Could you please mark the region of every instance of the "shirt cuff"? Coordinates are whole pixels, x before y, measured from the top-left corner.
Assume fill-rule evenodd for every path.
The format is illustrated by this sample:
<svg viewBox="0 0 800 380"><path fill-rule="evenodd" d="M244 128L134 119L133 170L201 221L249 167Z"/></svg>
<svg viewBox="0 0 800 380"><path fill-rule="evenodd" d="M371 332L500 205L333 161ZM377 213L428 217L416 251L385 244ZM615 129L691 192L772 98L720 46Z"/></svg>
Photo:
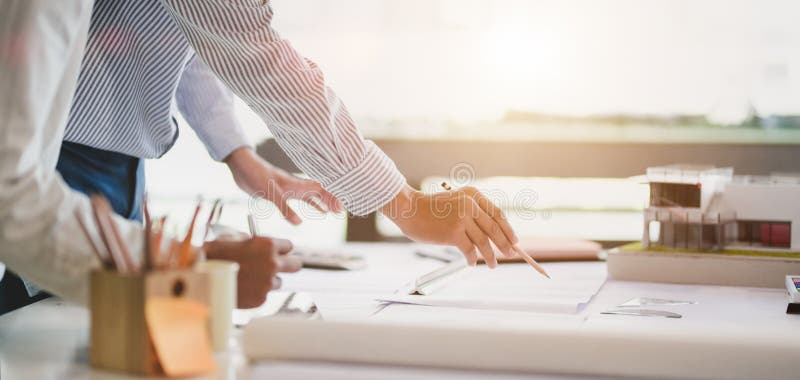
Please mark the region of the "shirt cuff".
<svg viewBox="0 0 800 380"><path fill-rule="evenodd" d="M251 147L251 145L247 139L242 134L237 132L237 133L218 134L205 140L207 149L211 157L216 161L220 162L227 158L232 152L241 147Z"/></svg>
<svg viewBox="0 0 800 380"><path fill-rule="evenodd" d="M391 159L371 141L365 140L366 153L364 158L355 168L325 187L330 192L339 199L350 213L356 216L363 216L376 211L397 196L406 183L405 177L400 173Z"/></svg>

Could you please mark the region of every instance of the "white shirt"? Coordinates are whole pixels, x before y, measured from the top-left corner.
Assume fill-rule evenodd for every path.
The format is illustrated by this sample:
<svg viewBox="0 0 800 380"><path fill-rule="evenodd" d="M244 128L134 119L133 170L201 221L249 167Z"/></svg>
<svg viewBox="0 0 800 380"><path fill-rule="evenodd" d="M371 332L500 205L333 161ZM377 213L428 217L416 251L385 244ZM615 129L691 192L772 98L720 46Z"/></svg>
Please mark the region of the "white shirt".
<svg viewBox="0 0 800 380"><path fill-rule="evenodd" d="M88 0L5 0L0 15L0 92L0 251L0 260L13 270L56 295L83 303L87 301L88 270L99 265L74 218L75 210L89 220L90 205L86 197L69 189L55 170L67 116L85 43L92 2ZM323 74L316 65L301 56L270 27L272 11L268 3L260 0L161 0L197 53L224 83L263 118L282 147L300 168L339 198L352 213L359 215L374 211L387 203L400 191L405 181L391 160L372 143L363 139L340 100L325 83ZM137 260L142 252L142 230L139 224L117 218L124 239Z"/></svg>

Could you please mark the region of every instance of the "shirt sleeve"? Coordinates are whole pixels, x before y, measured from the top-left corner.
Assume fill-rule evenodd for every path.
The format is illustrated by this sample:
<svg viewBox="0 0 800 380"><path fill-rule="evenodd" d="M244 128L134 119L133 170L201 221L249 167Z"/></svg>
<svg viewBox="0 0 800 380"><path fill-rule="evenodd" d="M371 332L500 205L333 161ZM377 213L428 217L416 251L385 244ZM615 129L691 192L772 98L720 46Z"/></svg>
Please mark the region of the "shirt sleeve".
<svg viewBox="0 0 800 380"><path fill-rule="evenodd" d="M273 14L269 1L253 0L162 0L196 52L220 79L264 120L279 144L294 163L309 176L319 182L339 199L352 214L363 215L376 210L393 199L405 184L405 179L392 161L373 143L363 138L343 103L327 85L323 74L316 64L302 56L270 26Z"/></svg>
<svg viewBox="0 0 800 380"><path fill-rule="evenodd" d="M100 265L74 216L79 213L95 235L97 230L90 217L91 207L87 197L71 190L55 170L70 105L84 49L93 1L49 1L7 0L0 15L0 89L0 143L0 259L7 267L38 286L65 299L85 304L88 299L88 272ZM123 238L136 261L141 257L143 232L140 225L115 216Z"/></svg>
<svg viewBox="0 0 800 380"><path fill-rule="evenodd" d="M194 55L185 67L178 84L175 99L178 109L190 126L197 134L214 160L221 161L237 148L250 145L240 124L234 113L234 99L233 94L210 70L201 60Z"/></svg>

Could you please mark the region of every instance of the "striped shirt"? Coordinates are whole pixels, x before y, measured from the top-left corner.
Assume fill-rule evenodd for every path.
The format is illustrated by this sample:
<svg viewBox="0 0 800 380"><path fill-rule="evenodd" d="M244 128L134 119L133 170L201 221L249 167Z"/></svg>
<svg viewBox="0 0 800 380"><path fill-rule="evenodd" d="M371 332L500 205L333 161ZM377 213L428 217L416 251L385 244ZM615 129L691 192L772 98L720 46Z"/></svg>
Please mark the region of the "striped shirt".
<svg viewBox="0 0 800 380"><path fill-rule="evenodd" d="M221 160L237 148L249 144L233 112L233 95L194 54L189 44L162 5L157 1L96 0L94 7L87 42L75 94L64 137L67 141L142 158L160 157L171 148L178 136L178 130L172 118L174 109L179 110L204 143L214 159Z"/></svg>
<svg viewBox="0 0 800 380"><path fill-rule="evenodd" d="M353 215L363 215L376 210L393 199L405 184L405 179L391 160L373 143L363 138L341 100L326 84L324 76L316 64L301 55L271 27L273 12L268 0L161 0L159 4L153 0L127 1L97 0L98 7L107 6L114 8L109 14L125 18L130 25L140 18L141 33L145 33L163 20L161 14L142 16L141 9L156 9L153 4L162 5L174 23L168 28L178 28L183 34L171 34L167 28L147 35L146 40L154 43L151 48L163 54L163 59L180 60L182 44L188 43L211 71L263 119L281 147L298 167L338 198ZM166 133L119 124L90 135L97 141L115 140L122 135L120 144L138 144L139 139L148 140L154 156L169 144L158 144ZM140 64L133 64L132 71L107 80L139 81L141 89L158 88L168 84L163 81L151 79L153 72ZM159 117L140 113L139 118L147 122ZM115 73L97 69L97 76L111 76ZM136 129L117 136L119 129ZM138 97L131 101L144 102L149 100ZM84 65L94 60L87 54ZM93 18L101 14L96 9ZM93 96L109 95L97 92ZM109 38L117 38L113 32ZM107 59L122 59L112 56Z"/></svg>
<svg viewBox="0 0 800 380"><path fill-rule="evenodd" d="M388 157L373 143L363 138L342 102L326 84L322 71L312 62L301 55L271 27L273 13L269 1L259 0L161 0L196 52L219 78L263 119L279 144L298 167L341 200L347 209L355 215L362 215L376 210L394 198L405 184L405 179Z"/></svg>

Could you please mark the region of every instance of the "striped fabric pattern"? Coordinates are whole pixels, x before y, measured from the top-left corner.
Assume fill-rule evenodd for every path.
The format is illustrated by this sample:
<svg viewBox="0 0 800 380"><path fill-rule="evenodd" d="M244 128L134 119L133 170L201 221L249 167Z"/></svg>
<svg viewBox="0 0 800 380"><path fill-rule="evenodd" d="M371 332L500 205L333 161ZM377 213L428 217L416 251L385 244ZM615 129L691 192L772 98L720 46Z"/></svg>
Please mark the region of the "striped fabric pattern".
<svg viewBox="0 0 800 380"><path fill-rule="evenodd" d="M404 185L405 180L392 161L374 144L363 138L342 102L326 84L322 71L311 61L302 56L271 27L273 12L268 0L162 0L195 51L228 87L262 117L285 152L307 175L316 180L342 201L352 214L361 215L374 211L393 199Z"/></svg>
<svg viewBox="0 0 800 380"><path fill-rule="evenodd" d="M202 73L184 70L195 52L206 66L263 119L280 145L298 167L341 200L352 214L361 215L374 211L391 200L405 184L405 179L392 162L375 144L363 138L343 103L327 85L323 74L313 62L303 57L271 27L273 12L267 0L96 0L87 45L64 140L143 158L161 157L174 143L178 132L171 119L172 101L178 89L177 105L209 149L214 159L221 159L232 149L242 144L225 119L234 119L229 109L212 100L220 95L210 95L205 100L180 97L186 72L202 80ZM200 89L214 89L219 86L193 86ZM209 124L200 130L196 124ZM184 108L196 107L194 113Z"/></svg>
<svg viewBox="0 0 800 380"><path fill-rule="evenodd" d="M76 90L63 140L142 158L160 157L173 145L177 137L177 129L172 121L171 103L184 67L192 55L190 46L160 2L152 0L97 0L94 5L87 43Z"/></svg>

